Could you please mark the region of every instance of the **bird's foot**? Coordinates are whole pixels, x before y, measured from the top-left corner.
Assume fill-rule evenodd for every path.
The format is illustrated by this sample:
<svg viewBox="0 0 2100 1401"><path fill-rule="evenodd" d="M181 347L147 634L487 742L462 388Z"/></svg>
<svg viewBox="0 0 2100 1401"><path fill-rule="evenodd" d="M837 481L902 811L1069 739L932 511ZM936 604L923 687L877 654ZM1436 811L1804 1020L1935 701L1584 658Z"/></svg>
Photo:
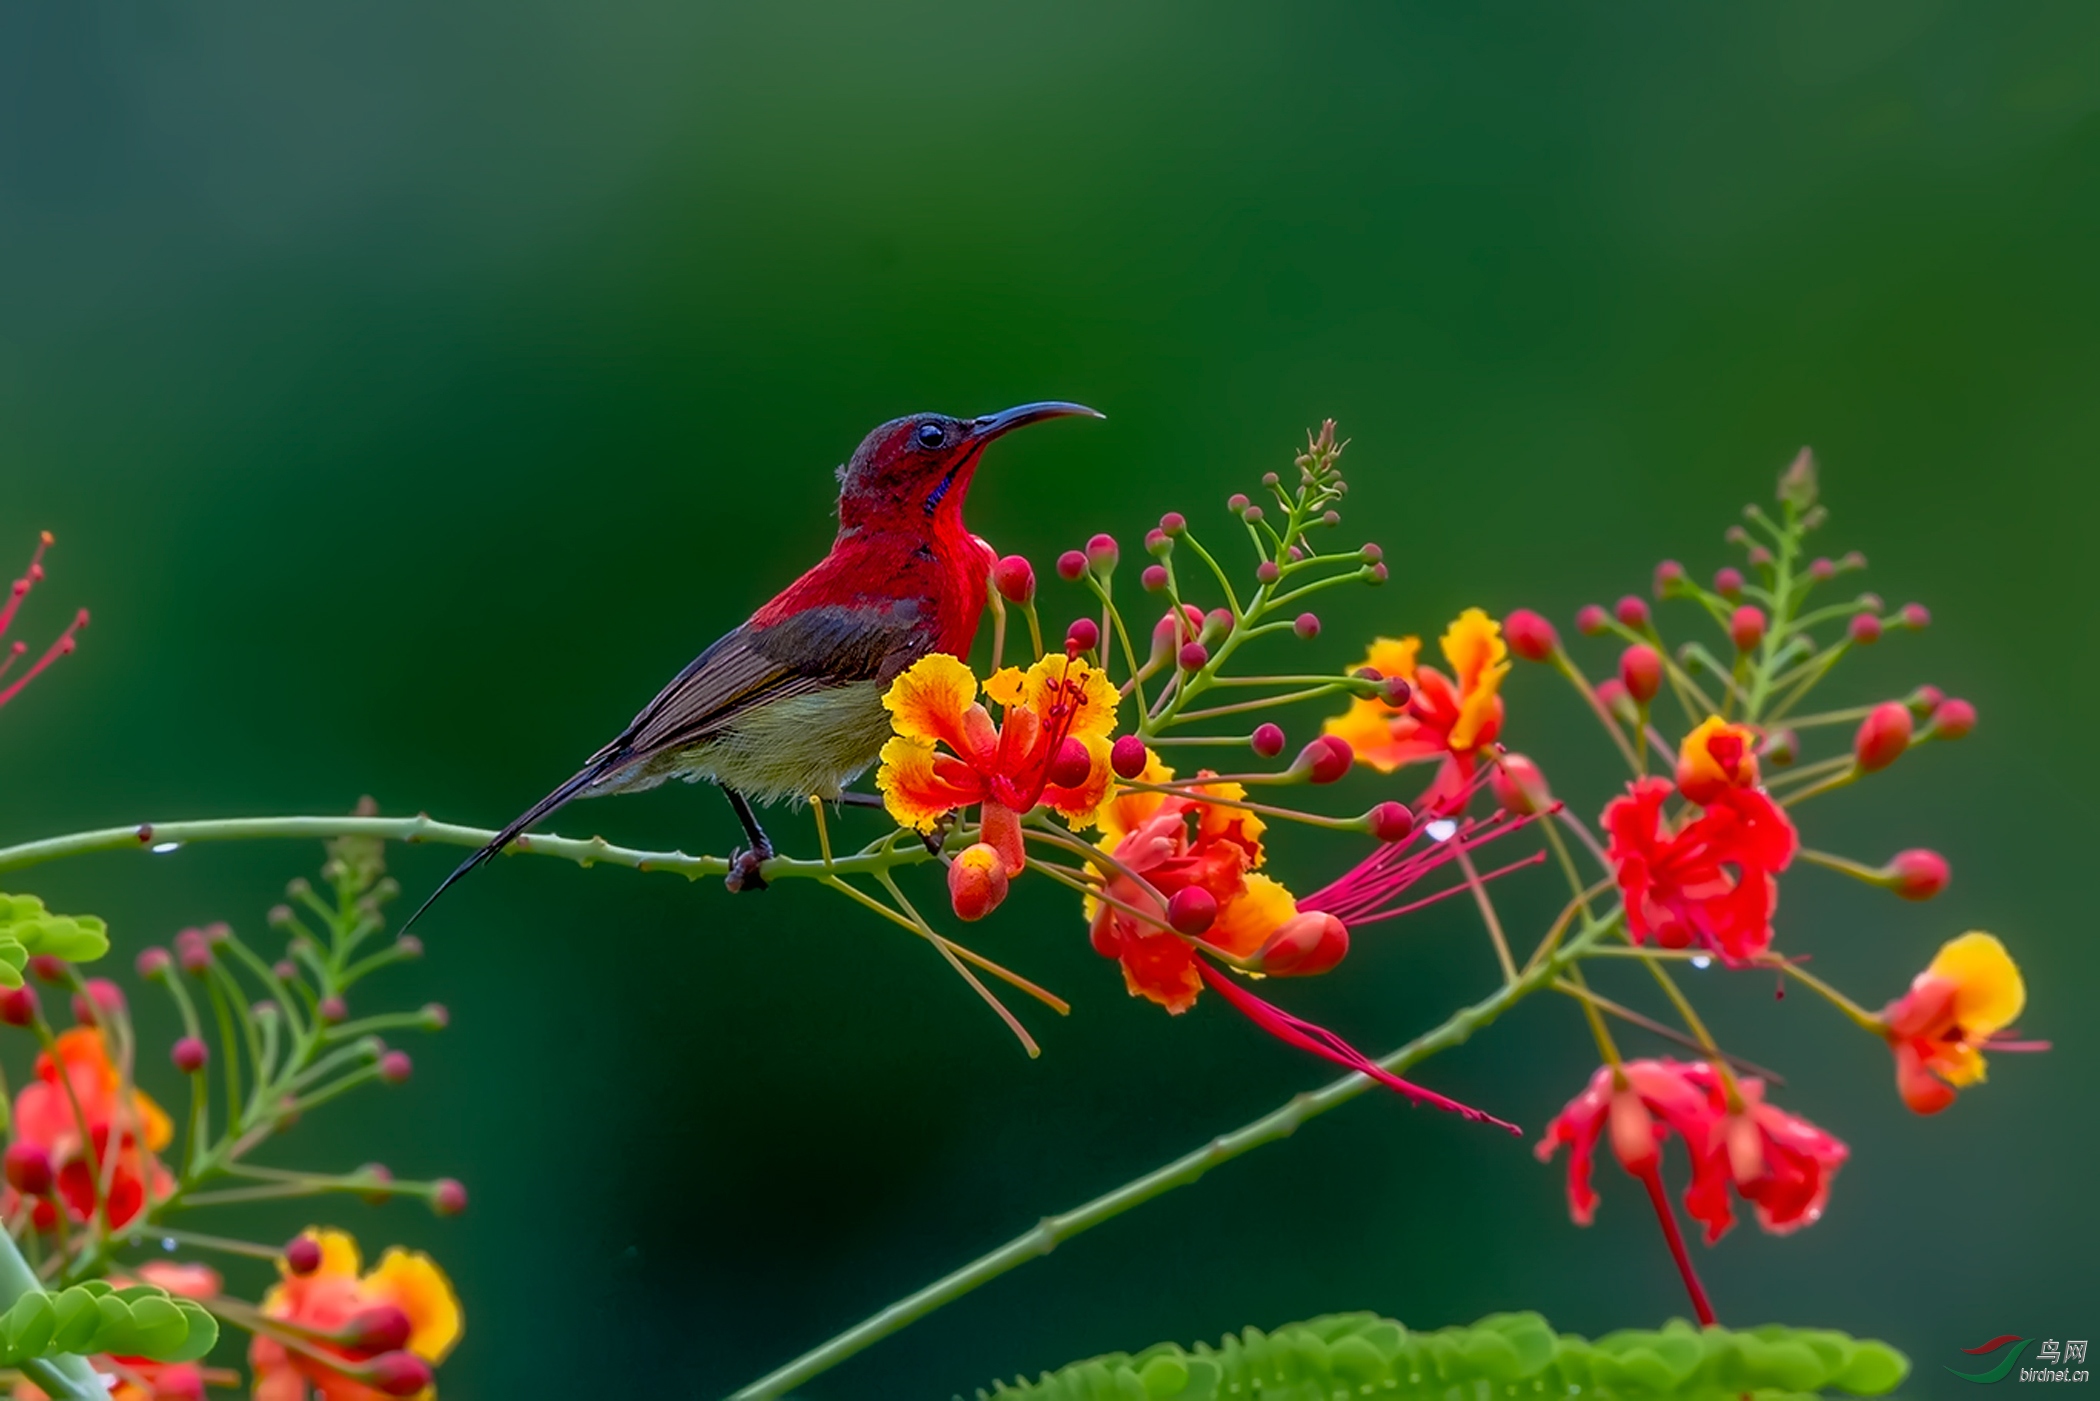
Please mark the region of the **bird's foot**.
<svg viewBox="0 0 2100 1401"><path fill-rule="evenodd" d="M923 844L931 856L939 857L944 847L946 838L956 823L956 814L951 811L937 819L932 829L919 834Z"/></svg>
<svg viewBox="0 0 2100 1401"><path fill-rule="evenodd" d="M732 853L729 862L730 868L724 879L725 886L731 893L740 893L749 890L765 890L768 885L761 873L762 864L774 854L769 851L740 849Z"/></svg>

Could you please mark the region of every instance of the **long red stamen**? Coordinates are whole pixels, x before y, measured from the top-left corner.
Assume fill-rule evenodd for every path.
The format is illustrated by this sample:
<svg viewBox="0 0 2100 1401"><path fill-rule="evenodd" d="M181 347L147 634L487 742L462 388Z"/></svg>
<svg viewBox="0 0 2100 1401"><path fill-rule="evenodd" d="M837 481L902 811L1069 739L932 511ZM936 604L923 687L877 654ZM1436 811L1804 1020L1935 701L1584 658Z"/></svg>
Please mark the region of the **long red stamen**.
<svg viewBox="0 0 2100 1401"><path fill-rule="evenodd" d="M1252 994L1201 957L1195 962L1206 983L1258 1026L1284 1042L1377 1081L1416 1101L1452 1112L1472 1121L1490 1123L1521 1136L1519 1127L1400 1078L1368 1058L1335 1033L1301 1019Z"/></svg>
<svg viewBox="0 0 2100 1401"><path fill-rule="evenodd" d="M89 621L88 610L81 609L66 629L25 673L0 692L0 707L6 704L60 656L71 653L77 646L75 633Z"/></svg>
<svg viewBox="0 0 2100 1401"><path fill-rule="evenodd" d="M1637 1175L1646 1187L1672 1256L1686 1287L1695 1313L1702 1326L1713 1326L1717 1320L1707 1295L1692 1263L1672 1208L1661 1181L1659 1159Z"/></svg>
<svg viewBox="0 0 2100 1401"><path fill-rule="evenodd" d="M4 633L10 625L23 600L44 575L41 561L46 549L54 540L49 531L41 532L39 541L25 574L13 583L8 600L0 608L0 635Z"/></svg>

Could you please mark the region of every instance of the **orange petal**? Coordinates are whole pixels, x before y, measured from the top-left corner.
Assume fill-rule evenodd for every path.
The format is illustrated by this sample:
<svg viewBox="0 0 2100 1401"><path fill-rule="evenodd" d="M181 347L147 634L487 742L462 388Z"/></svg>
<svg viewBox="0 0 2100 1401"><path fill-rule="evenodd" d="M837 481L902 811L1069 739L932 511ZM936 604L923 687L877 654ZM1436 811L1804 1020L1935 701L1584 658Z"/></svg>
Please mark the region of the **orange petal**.
<svg viewBox="0 0 2100 1401"><path fill-rule="evenodd" d="M407 1315L412 1326L407 1348L433 1365L445 1357L463 1334L463 1315L449 1278L426 1254L390 1248L364 1281L373 1292L390 1300Z"/></svg>
<svg viewBox="0 0 2100 1401"><path fill-rule="evenodd" d="M1096 815L1103 834L1101 848L1112 853L1120 840L1152 817L1165 800L1165 795L1157 792L1125 790L1118 785ZM1175 776L1175 770L1163 764L1156 753L1148 748L1146 766L1134 781L1155 785L1164 783Z"/></svg>
<svg viewBox="0 0 2100 1401"><path fill-rule="evenodd" d="M929 742L944 741L958 754L968 754L963 734L964 712L974 703L978 688L974 675L964 663L944 653L929 653L897 676L882 699L891 716L892 727L898 735Z"/></svg>
<svg viewBox="0 0 2100 1401"><path fill-rule="evenodd" d="M1297 915L1295 899L1281 883L1262 873L1247 873L1241 894L1223 904L1214 925L1202 936L1205 941L1238 957L1251 956L1286 922Z"/></svg>
<svg viewBox="0 0 2100 1401"><path fill-rule="evenodd" d="M976 800L976 795L961 789L941 772L954 773L953 765L939 762L948 756L938 755L930 743L896 734L883 745L876 782L887 810L899 825L929 832L941 817Z"/></svg>

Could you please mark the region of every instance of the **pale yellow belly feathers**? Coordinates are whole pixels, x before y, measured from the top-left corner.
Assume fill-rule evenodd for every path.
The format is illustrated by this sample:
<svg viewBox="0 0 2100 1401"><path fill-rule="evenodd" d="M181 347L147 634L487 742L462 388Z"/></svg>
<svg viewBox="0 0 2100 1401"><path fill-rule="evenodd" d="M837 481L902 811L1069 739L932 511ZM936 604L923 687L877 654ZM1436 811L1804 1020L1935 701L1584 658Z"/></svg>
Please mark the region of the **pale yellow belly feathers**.
<svg viewBox="0 0 2100 1401"><path fill-rule="evenodd" d="M715 782L754 800L768 803L817 795L835 799L843 787L871 765L891 732L879 684L871 680L845 684L822 692L774 701L738 718L733 727L690 749L658 755L637 765L612 773L583 791L585 796L640 791L674 778Z"/></svg>

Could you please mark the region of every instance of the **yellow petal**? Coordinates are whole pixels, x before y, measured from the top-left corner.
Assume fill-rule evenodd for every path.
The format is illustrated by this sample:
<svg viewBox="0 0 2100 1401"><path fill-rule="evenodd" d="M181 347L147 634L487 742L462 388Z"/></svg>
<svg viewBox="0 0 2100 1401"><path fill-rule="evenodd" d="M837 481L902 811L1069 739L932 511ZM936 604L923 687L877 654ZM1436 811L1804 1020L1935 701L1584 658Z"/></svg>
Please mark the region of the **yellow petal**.
<svg viewBox="0 0 2100 1401"><path fill-rule="evenodd" d="M1082 660L1053 653L1038 660L1026 674L1020 698L1049 726L1052 722L1051 707L1062 699L1076 705L1066 732L1082 739L1106 736L1114 729L1120 694L1104 673Z"/></svg>
<svg viewBox="0 0 2100 1401"><path fill-rule="evenodd" d="M964 711L974 703L978 688L974 675L964 663L944 653L930 653L898 675L882 699L892 714L892 727L898 735L926 741L945 740L957 749Z"/></svg>
<svg viewBox="0 0 2100 1401"><path fill-rule="evenodd" d="M1116 845L1157 811L1164 799L1164 794L1147 791L1135 791L1116 785L1111 787L1110 797L1096 813L1103 835L1099 845L1103 851L1113 854ZM1157 785L1173 778L1176 771L1162 763L1157 754L1148 748L1146 765L1134 782Z"/></svg>
<svg viewBox="0 0 2100 1401"><path fill-rule="evenodd" d="M142 1121L143 1136L150 1151L158 1152L167 1147L172 1140L172 1124L168 1115L142 1090L134 1090L134 1099Z"/></svg>
<svg viewBox="0 0 2100 1401"><path fill-rule="evenodd" d="M984 690L987 697L1003 707L1009 707L1021 702L1027 693L1025 674L1020 668L1009 666L999 670L985 683Z"/></svg>
<svg viewBox="0 0 2100 1401"><path fill-rule="evenodd" d="M1959 1043L1948 1043L1936 1048L1930 1062L1931 1070L1952 1085L1962 1087L1985 1081L1986 1058L1971 1045Z"/></svg>
<svg viewBox="0 0 2100 1401"><path fill-rule="evenodd" d="M1510 671L1506 644L1500 636L1500 624L1479 608L1467 608L1440 639L1441 650L1453 669L1460 695L1460 715L1448 738L1453 751L1472 748L1482 730L1492 716L1500 680Z"/></svg>
<svg viewBox="0 0 2100 1401"><path fill-rule="evenodd" d="M1245 874L1243 893L1224 903L1212 928L1202 936L1205 941L1240 957L1252 955L1287 921L1298 913L1294 897L1281 883L1259 872Z"/></svg>
<svg viewBox="0 0 2100 1401"><path fill-rule="evenodd" d="M2025 993L2022 975L2001 942L1991 934L1971 931L1945 944L1928 968L1928 975L1949 980L1957 984L1953 1013L1968 1040L1979 1041L2014 1021L2024 1007Z"/></svg>
<svg viewBox="0 0 2100 1401"><path fill-rule="evenodd" d="M1393 752L1393 737L1390 723L1393 712L1380 701L1364 698L1352 699L1346 712L1326 719L1322 732L1348 741L1357 760L1369 764L1382 773L1390 773L1407 761Z"/></svg>
<svg viewBox="0 0 2100 1401"><path fill-rule="evenodd" d="M882 747L876 785L890 814L899 825L930 832L937 821L954 807L947 799L947 786L938 780L935 773L936 752L931 743L901 735L892 736Z"/></svg>
<svg viewBox="0 0 2100 1401"><path fill-rule="evenodd" d="M301 1235L314 1241L321 1249L321 1261L311 1277L328 1275L357 1276L361 1263L361 1256L354 1238L347 1233L333 1228L309 1227ZM280 1258L279 1265L280 1274L289 1275L289 1270Z"/></svg>
<svg viewBox="0 0 2100 1401"><path fill-rule="evenodd" d="M1374 639L1367 652L1361 666L1373 668L1385 676L1403 678L1412 681L1421 644L1418 637L1410 636L1396 639L1381 636Z"/></svg>
<svg viewBox="0 0 2100 1401"><path fill-rule="evenodd" d="M427 1255L395 1247L389 1249L365 1281L374 1290L390 1298L410 1318L409 1350L433 1364L442 1361L463 1334L463 1314L449 1279Z"/></svg>

